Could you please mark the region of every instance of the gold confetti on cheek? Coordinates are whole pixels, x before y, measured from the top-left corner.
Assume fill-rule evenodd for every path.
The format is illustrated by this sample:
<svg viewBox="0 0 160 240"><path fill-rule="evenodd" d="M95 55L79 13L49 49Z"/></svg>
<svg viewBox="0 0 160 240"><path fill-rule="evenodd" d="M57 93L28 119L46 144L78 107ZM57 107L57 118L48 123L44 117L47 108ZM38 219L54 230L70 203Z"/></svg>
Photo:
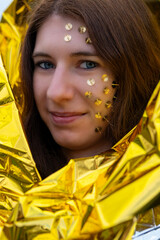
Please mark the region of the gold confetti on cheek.
<svg viewBox="0 0 160 240"><path fill-rule="evenodd" d="M92 42L90 38L88 38L90 37L86 38L85 42L88 44L92 44Z"/></svg>
<svg viewBox="0 0 160 240"><path fill-rule="evenodd" d="M103 74L102 76L102 80L105 82L106 82L110 79L109 78L107 74Z"/></svg>
<svg viewBox="0 0 160 240"><path fill-rule="evenodd" d="M108 117L107 115L103 117L102 120L108 122L109 122Z"/></svg>
<svg viewBox="0 0 160 240"><path fill-rule="evenodd" d="M64 39L66 42L70 42L72 38L71 35L66 35L64 38Z"/></svg>
<svg viewBox="0 0 160 240"><path fill-rule="evenodd" d="M96 133L102 133L102 127L97 127L95 130Z"/></svg>
<svg viewBox="0 0 160 240"><path fill-rule="evenodd" d="M86 32L87 30L85 26L80 26L78 30L80 34L81 33L82 34Z"/></svg>
<svg viewBox="0 0 160 240"><path fill-rule="evenodd" d="M117 98L117 96L114 96L113 99L114 102Z"/></svg>
<svg viewBox="0 0 160 240"><path fill-rule="evenodd" d="M105 89L104 87L104 94L107 94L105 95L109 94L110 90L107 86Z"/></svg>
<svg viewBox="0 0 160 240"><path fill-rule="evenodd" d="M87 98L91 98L92 96L92 92L88 91L86 93L85 91L85 95Z"/></svg>
<svg viewBox="0 0 160 240"><path fill-rule="evenodd" d="M101 119L102 118L102 114L101 116L100 112L99 112L95 114L95 118L97 119Z"/></svg>
<svg viewBox="0 0 160 240"><path fill-rule="evenodd" d="M112 84L112 88L115 88L119 86L119 84L115 81L113 81Z"/></svg>
<svg viewBox="0 0 160 240"><path fill-rule="evenodd" d="M68 31L70 31L73 27L74 26L70 23L69 23L65 25L65 29Z"/></svg>
<svg viewBox="0 0 160 240"><path fill-rule="evenodd" d="M107 108L111 108L112 106L112 105L111 101L107 101L105 104L106 109Z"/></svg>
<svg viewBox="0 0 160 240"><path fill-rule="evenodd" d="M91 78L87 80L87 84L90 86L96 85L95 84L95 79Z"/></svg>
<svg viewBox="0 0 160 240"><path fill-rule="evenodd" d="M102 100L100 99L96 99L95 101L95 105L99 106L100 105L102 104Z"/></svg>

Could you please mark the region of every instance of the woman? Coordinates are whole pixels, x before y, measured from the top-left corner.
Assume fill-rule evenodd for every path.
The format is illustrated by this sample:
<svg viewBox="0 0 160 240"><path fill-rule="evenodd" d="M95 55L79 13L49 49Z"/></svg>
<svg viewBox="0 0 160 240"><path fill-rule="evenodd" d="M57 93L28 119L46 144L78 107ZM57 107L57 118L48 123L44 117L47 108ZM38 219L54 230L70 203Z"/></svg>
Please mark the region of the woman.
<svg viewBox="0 0 160 240"><path fill-rule="evenodd" d="M158 82L159 72L159 37L158 28L151 15L141 0L119 0L91 1L67 0L49 1L45 0L37 4L33 13L23 46L21 66L21 72L24 83L25 100L26 106L23 117L30 146L38 167L43 177L47 176L58 168L59 170L43 180L34 181L34 187L30 181L29 172L34 173L28 162L25 167L21 157L16 163L15 156L10 159L5 156L6 167L4 171L6 176L10 175L11 181L2 181L4 186L1 208L7 209L7 222L0 231L1 239L124 239L131 239L135 229L138 213L153 206L160 190L159 137L159 83L151 98L141 122L135 130L128 134L110 150L111 146L137 124L152 92ZM139 218L140 228L148 226L147 216ZM72 160L63 168L70 158L79 158ZM2 220L6 212L2 212ZM141 134L137 135L140 127ZM153 227L155 222L153 217Z"/></svg>
<svg viewBox="0 0 160 240"><path fill-rule="evenodd" d="M41 175L45 177L65 165L70 158L84 157L91 156L106 151L136 125L140 119L152 92L158 82L160 69L160 52L159 48L160 42L158 27L152 16L142 0L119 0L115 1L109 0L68 1L62 0L57 1L45 0L37 4L32 14L23 46L21 64L21 75L24 85L25 100L24 123L31 150ZM106 76L106 83L101 76ZM88 44L84 41L88 39ZM64 66L60 66L65 61ZM87 83L90 79L94 80Z"/></svg>

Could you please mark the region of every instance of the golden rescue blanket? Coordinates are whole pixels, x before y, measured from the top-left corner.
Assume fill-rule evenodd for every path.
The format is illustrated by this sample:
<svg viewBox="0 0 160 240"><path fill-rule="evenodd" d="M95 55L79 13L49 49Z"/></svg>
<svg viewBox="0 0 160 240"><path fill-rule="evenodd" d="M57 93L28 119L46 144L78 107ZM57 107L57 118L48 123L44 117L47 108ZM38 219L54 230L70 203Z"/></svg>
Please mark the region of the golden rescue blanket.
<svg viewBox="0 0 160 240"><path fill-rule="evenodd" d="M121 240L131 240L136 228L138 232L150 227L158 226L160 223L160 207L152 208L155 204L159 204L160 180L160 82L156 87L139 124L109 151L103 154L81 159L71 159L67 166L54 173L42 181L31 154L22 128L19 111L22 112L23 102L23 97L21 90L18 70L19 56L19 51L21 40L25 27L22 19L25 9L30 7L25 0L23 5L17 10L17 1L13 1L11 7L4 13L2 21L0 25L0 50L2 54L2 58L0 58L0 240L27 240L90 239ZM144 214L139 214L149 209L152 209ZM17 105L20 107L18 112ZM12 91L16 97L14 98Z"/></svg>

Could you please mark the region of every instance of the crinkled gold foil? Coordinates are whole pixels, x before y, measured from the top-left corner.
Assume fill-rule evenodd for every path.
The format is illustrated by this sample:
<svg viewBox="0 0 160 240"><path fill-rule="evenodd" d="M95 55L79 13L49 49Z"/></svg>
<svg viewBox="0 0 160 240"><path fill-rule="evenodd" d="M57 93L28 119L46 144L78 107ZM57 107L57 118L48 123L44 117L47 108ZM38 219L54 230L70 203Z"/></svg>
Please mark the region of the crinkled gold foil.
<svg viewBox="0 0 160 240"><path fill-rule="evenodd" d="M14 100L22 99L22 93L20 85L19 72L19 56L22 34L24 32L25 26L21 27L15 24L15 18L11 13L16 5L16 1L14 1L9 9L4 14L0 26L0 100L0 229L7 220L16 204L20 196L21 196L37 182L41 179L37 170L28 146L21 124L19 113L15 104L19 104L19 109L22 110L22 100L16 101ZM10 85L13 89L11 91ZM12 91L13 91L15 95L14 97Z"/></svg>
<svg viewBox="0 0 160 240"><path fill-rule="evenodd" d="M27 26L26 25L24 19L26 18L24 17L27 11L30 10L29 4L30 0L26 1L15 0L10 6L3 14L2 20L0 24L0 52L2 56L3 61L9 80L15 99L16 103L18 106L20 112L24 111L23 110L23 96L19 74L19 58L22 39Z"/></svg>
<svg viewBox="0 0 160 240"><path fill-rule="evenodd" d="M24 192L31 188L36 182L40 180L39 175L35 167L35 164L33 160L22 128L18 110L17 109L14 99L7 77L5 70L4 70L1 58L0 59L0 225L7 219L11 210L15 206L19 196L22 196Z"/></svg>
<svg viewBox="0 0 160 240"><path fill-rule="evenodd" d="M160 190L160 167L159 144L159 128L158 124L160 119L160 83L159 83L147 107L141 122L138 127L141 129L141 133L136 136L132 142L128 145L131 137L129 134L123 139L124 146L127 146L126 151L120 154L119 149L119 145L123 145L121 141L113 147L119 151L111 150L104 154L90 158L71 160L66 166L34 186L22 196L20 196L17 204L4 227L2 235L2 239L41 239L77 239L113 239L115 236L118 239L131 239L136 225L136 217L137 213L147 208L158 195ZM136 130L132 130L130 134L134 134ZM21 236L16 237L18 232Z"/></svg>
<svg viewBox="0 0 160 240"><path fill-rule="evenodd" d="M152 207L154 200L158 197L160 188L160 82L157 86L149 102L142 118L139 124L109 151L104 154L86 158L70 160L67 166L54 173L42 181L41 180L33 160L24 135L14 97L8 83L7 75L0 61L0 177L0 240L41 240L78 239L131 240L137 225L138 230L143 230L148 223L153 224L152 217L152 209L145 213L141 213ZM11 83L12 90L16 86L15 96L21 94L18 66L13 72L12 63L15 57L17 64L19 61L19 50L22 37L25 30L25 25L22 20L25 13L25 9L29 10L29 1L13 1L12 5L6 12L0 25L1 32L0 37L0 47L4 64ZM154 208L155 214L156 224L160 224L160 207ZM8 36L8 31L12 32L11 36Z"/></svg>

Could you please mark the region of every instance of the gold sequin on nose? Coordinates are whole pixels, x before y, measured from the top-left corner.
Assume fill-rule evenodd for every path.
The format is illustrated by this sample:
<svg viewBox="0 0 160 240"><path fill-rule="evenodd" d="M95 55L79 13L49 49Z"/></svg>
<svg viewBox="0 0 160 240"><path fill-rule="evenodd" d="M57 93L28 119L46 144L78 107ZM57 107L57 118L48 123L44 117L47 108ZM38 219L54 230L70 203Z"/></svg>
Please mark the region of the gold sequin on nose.
<svg viewBox="0 0 160 240"><path fill-rule="evenodd" d="M85 33L87 29L86 28L85 26L80 26L78 30L81 34Z"/></svg>
<svg viewBox="0 0 160 240"><path fill-rule="evenodd" d="M92 44L92 42L90 38L88 38L90 37L86 38L85 42L88 44Z"/></svg>
<svg viewBox="0 0 160 240"><path fill-rule="evenodd" d="M103 74L102 76L102 80L105 82L106 82L110 79L109 78L107 74Z"/></svg>
<svg viewBox="0 0 160 240"><path fill-rule="evenodd" d="M110 108L112 105L113 104L109 101L108 100L105 104L106 109L107 108Z"/></svg>
<svg viewBox="0 0 160 240"><path fill-rule="evenodd" d="M65 29L68 31L70 31L73 27L74 26L70 23L69 23L65 25Z"/></svg>
<svg viewBox="0 0 160 240"><path fill-rule="evenodd" d="M85 91L85 95L87 98L91 98L92 96L92 92L88 91L86 93Z"/></svg>
<svg viewBox="0 0 160 240"><path fill-rule="evenodd" d="M95 118L100 119L102 118L101 113L99 112L95 114Z"/></svg>
<svg viewBox="0 0 160 240"><path fill-rule="evenodd" d="M91 78L87 80L87 84L90 86L96 85L95 84L95 79Z"/></svg>
<svg viewBox="0 0 160 240"><path fill-rule="evenodd" d="M64 38L64 39L66 42L70 42L72 38L71 35L66 35Z"/></svg>
<svg viewBox="0 0 160 240"><path fill-rule="evenodd" d="M109 94L110 89L107 87L105 88L104 89L104 94L107 94L105 95Z"/></svg>
<svg viewBox="0 0 160 240"><path fill-rule="evenodd" d="M96 99L95 101L95 105L99 106L100 105L102 104L102 100L100 99Z"/></svg>

